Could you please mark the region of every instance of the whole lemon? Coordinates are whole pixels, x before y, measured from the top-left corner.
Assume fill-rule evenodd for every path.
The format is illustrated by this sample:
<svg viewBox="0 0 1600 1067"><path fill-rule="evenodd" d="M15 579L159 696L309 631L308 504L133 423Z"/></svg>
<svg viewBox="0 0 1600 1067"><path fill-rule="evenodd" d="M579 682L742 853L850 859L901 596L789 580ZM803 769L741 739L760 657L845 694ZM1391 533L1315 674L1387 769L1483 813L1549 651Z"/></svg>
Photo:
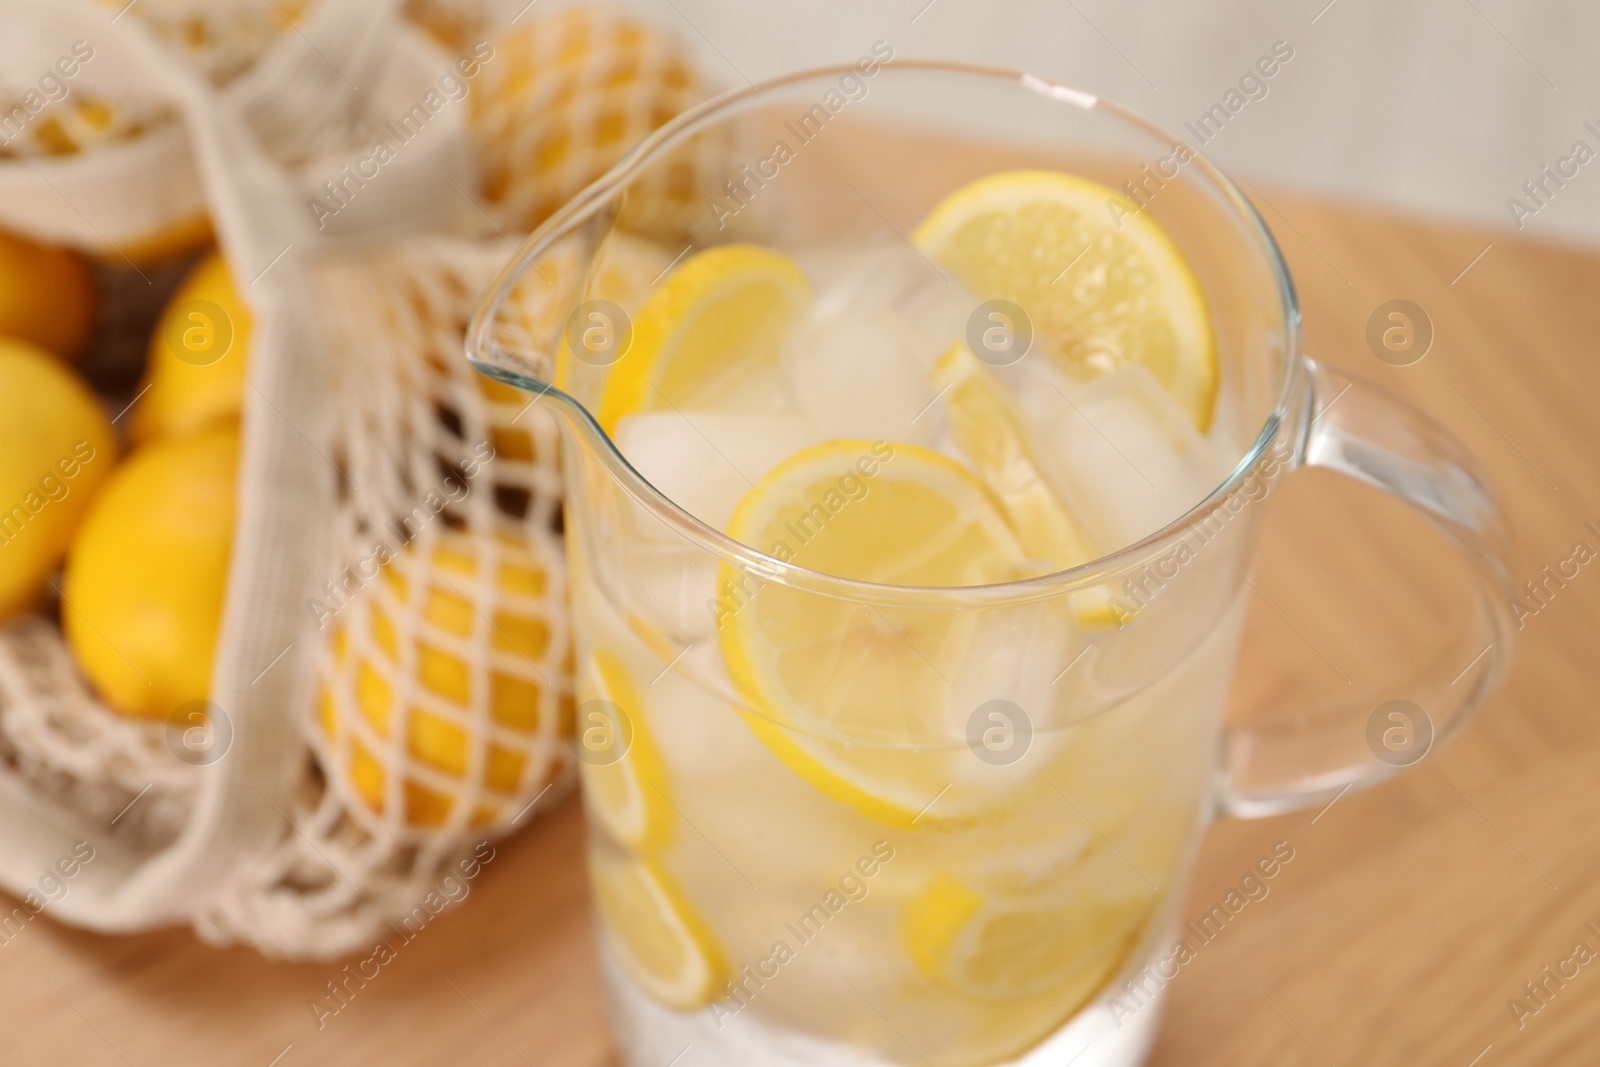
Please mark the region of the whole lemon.
<svg viewBox="0 0 1600 1067"><path fill-rule="evenodd" d="M70 250L41 246L0 230L0 334L30 341L63 358L74 359L82 352L93 326L96 289L84 260Z"/></svg>
<svg viewBox="0 0 1600 1067"><path fill-rule="evenodd" d="M24 342L0 338L0 621L28 608L36 601L46 576L59 564L94 493L115 462L115 443L108 419L94 396L73 372L43 350Z"/></svg>
<svg viewBox="0 0 1600 1067"><path fill-rule="evenodd" d="M250 314L239 298L224 258L214 251L198 262L175 292L152 334L143 391L131 410L131 435L136 442L144 442L237 419L241 409L249 356Z"/></svg>
<svg viewBox="0 0 1600 1067"><path fill-rule="evenodd" d="M481 175L481 191L496 218L530 231L607 170L639 140L708 94L693 70L690 56L672 37L631 16L584 5L530 19L495 38L492 47L480 42L463 61L462 73L478 81L468 97L468 132ZM631 186L629 220L704 211L697 173L688 157L676 156L672 166Z"/></svg>
<svg viewBox="0 0 1600 1067"><path fill-rule="evenodd" d="M141 266L158 266L175 259L194 253L214 241L215 233L209 214L202 210L195 214L179 218L120 242L115 250L108 250L98 253L99 257L115 266L127 260Z"/></svg>
<svg viewBox="0 0 1600 1067"><path fill-rule="evenodd" d="M136 450L113 474L95 500L69 550L63 590L62 618L66 636L81 669L112 708L129 716L164 719L182 704L207 697L222 613L235 519L235 495L240 447L238 428L226 426L163 440Z"/></svg>
<svg viewBox="0 0 1600 1067"><path fill-rule="evenodd" d="M372 598L366 611L343 615L343 599L326 598L316 610L321 621L333 624L334 684L345 697L340 703L324 681L319 720L331 743L350 725L340 720L341 708L359 712L380 739L403 733L407 760L464 783L476 763L481 804L468 818L476 826L517 811L511 798L542 787L554 769L540 760L531 767L523 747L500 742L522 734L523 746L536 748L542 716L555 716L558 730L571 731L570 667L551 661L561 603L551 587L549 561L521 539L501 538L491 592L485 590L486 547L467 536L448 532L433 550L430 565L423 565L414 541L394 555L386 550L363 563L376 573L358 585L349 570L341 580L347 595ZM395 765L388 749L373 752L356 736L351 736L348 766L331 772L344 777L373 813L384 812L389 771L400 771L404 819L414 827L437 827L448 821L458 797ZM485 662L462 652L477 647Z"/></svg>

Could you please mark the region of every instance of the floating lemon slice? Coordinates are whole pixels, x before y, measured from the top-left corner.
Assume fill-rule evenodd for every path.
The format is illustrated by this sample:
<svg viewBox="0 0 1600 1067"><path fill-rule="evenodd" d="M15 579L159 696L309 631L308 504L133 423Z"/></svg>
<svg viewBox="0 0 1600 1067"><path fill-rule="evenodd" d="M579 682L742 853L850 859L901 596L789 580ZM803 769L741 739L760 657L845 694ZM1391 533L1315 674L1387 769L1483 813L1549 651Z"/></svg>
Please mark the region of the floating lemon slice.
<svg viewBox="0 0 1600 1067"><path fill-rule="evenodd" d="M754 245L732 244L712 248L690 257L649 294L634 322L631 344L612 369L600 398L598 421L611 434L622 417L642 411L726 405L766 372L777 373L780 344L811 302L811 287L803 271L787 257Z"/></svg>
<svg viewBox="0 0 1600 1067"><path fill-rule="evenodd" d="M589 813L621 846L640 851L658 850L670 837L672 809L667 795L668 781L664 763L641 718L642 703L628 671L614 654L604 650L594 653L584 679L590 692L584 698L608 701L627 715L629 731L626 750L614 763L602 764L579 761ZM576 725L580 745L588 729L618 729L616 722L586 723L586 709L580 703Z"/></svg>
<svg viewBox="0 0 1600 1067"><path fill-rule="evenodd" d="M1153 893L1105 897L1076 892L1041 899L1024 897L989 899L951 874L941 873L906 904L901 916L901 938L917 970L931 981L977 998L1003 1000L1055 992L1062 998L1064 1013L1075 1009L1109 979L1130 950L1151 907Z"/></svg>
<svg viewBox="0 0 1600 1067"><path fill-rule="evenodd" d="M913 232L913 241L983 299L1006 299L1018 305L1031 320L1035 346L1065 369L1078 375L1100 373L1129 362L1146 365L1203 432L1210 426L1220 374L1202 289L1178 249L1149 214L1110 189L1076 176L1041 169L991 174L948 195Z"/></svg>
<svg viewBox="0 0 1600 1067"><path fill-rule="evenodd" d="M1000 503L1026 554L1059 570L1077 566L1096 557L1088 539L1042 475L1026 429L1003 384L971 353L964 342L957 340L937 363L933 385L941 388L952 437Z"/></svg>
<svg viewBox="0 0 1600 1067"><path fill-rule="evenodd" d="M1003 383L972 354L964 341L956 341L936 365L932 383L940 389L952 437L1000 503L1026 554L1058 571L1080 565L1097 557L1089 538L1043 476L1026 427ZM1113 628L1125 621L1108 587L1095 587L1070 594L1073 615L1080 625L1096 630Z"/></svg>
<svg viewBox="0 0 1600 1067"><path fill-rule="evenodd" d="M971 708L955 708L949 678L970 647L977 622L973 612L916 610L825 596L769 582L737 601L719 607L720 642L730 677L750 710L746 716L753 731L787 766L820 791L885 824L909 827L966 767L981 767L968 752L906 747L960 735ZM943 455L912 445L840 439L800 451L770 471L738 505L727 529L730 536L795 565L856 581L917 586L966 586L1005 581L1020 575L1027 559L988 491L967 469ZM963 814L957 799L929 811L924 825ZM726 564L718 587L749 588Z"/></svg>
<svg viewBox="0 0 1600 1067"><path fill-rule="evenodd" d="M688 1012L711 1001L727 972L725 956L710 929L668 874L652 861L625 857L603 848L592 851L591 872L598 909L627 971L654 999L671 1008Z"/></svg>

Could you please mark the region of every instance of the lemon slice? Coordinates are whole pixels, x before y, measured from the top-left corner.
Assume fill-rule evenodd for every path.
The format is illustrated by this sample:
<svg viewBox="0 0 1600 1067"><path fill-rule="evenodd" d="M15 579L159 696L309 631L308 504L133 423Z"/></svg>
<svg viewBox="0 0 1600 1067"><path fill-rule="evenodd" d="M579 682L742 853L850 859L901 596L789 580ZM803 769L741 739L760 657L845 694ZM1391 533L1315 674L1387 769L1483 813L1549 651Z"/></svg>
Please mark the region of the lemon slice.
<svg viewBox="0 0 1600 1067"><path fill-rule="evenodd" d="M579 761L589 815L621 846L639 851L657 851L670 837L673 810L669 801L668 780L664 763L641 718L642 702L625 666L612 652L601 650L594 654L584 680L591 692L585 699L600 699L614 704L626 715L631 729L625 753L613 763L601 764ZM585 709L580 704L576 726L581 738L585 729L618 729L614 722L585 723Z"/></svg>
<svg viewBox="0 0 1600 1067"><path fill-rule="evenodd" d="M920 973L929 980L974 997L1002 1000L1048 993L1059 994L1066 1012L1087 1000L1114 973L1133 946L1152 905L1153 891L1107 897L1079 891L1045 897L1003 897L989 899L953 875L941 873L905 905L901 915L901 936L907 952Z"/></svg>
<svg viewBox="0 0 1600 1067"><path fill-rule="evenodd" d="M1080 565L1096 557L1089 538L1043 476L1035 456L1029 434L1003 383L973 355L965 343L957 340L936 365L932 383L941 389L952 437L1000 503L1026 554L1058 571ZM1069 596L1074 618L1085 628L1100 630L1118 627L1127 620L1109 586L1076 591Z"/></svg>
<svg viewBox="0 0 1600 1067"><path fill-rule="evenodd" d="M611 434L622 417L636 412L681 407L716 407L737 399L741 390L758 384L764 372L777 375L780 344L811 302L811 287L803 271L787 257L754 245L734 244L710 248L689 258L648 295L635 320L631 345L610 372L600 399L598 421Z"/></svg>
<svg viewBox="0 0 1600 1067"><path fill-rule="evenodd" d="M946 196L913 233L913 241L982 299L1004 299L1018 304L1031 320L1035 345L1060 366L1077 375L1102 373L1127 362L1146 365L1204 433L1210 424L1220 377L1213 336L1200 286L1175 244L1148 214L1112 190L1077 176L1042 170L1023 170L989 175Z"/></svg>
<svg viewBox="0 0 1600 1067"><path fill-rule="evenodd" d="M935 366L934 385L943 389L944 405L953 439L999 501L1026 554L1060 571L1089 561L1096 555L1088 539L1042 475L1033 453L1030 437L1003 384L971 353L964 342L956 341Z"/></svg>
<svg viewBox="0 0 1600 1067"><path fill-rule="evenodd" d="M654 861L622 856L603 848L592 852L591 875L598 909L626 970L650 996L666 1006L687 1012L711 1001L727 972L724 954L708 926L669 875Z"/></svg>
<svg viewBox="0 0 1600 1067"><path fill-rule="evenodd" d="M950 682L973 640L976 613L907 609L821 595L770 582L737 600L725 600L717 606L721 647L731 680L749 709L745 718L755 733L787 766L820 791L885 824L907 827L969 766L982 767L967 751L898 749L961 735L970 707L955 708ZM727 529L730 536L795 565L857 581L918 586L963 586L1005 581L1021 573L1027 559L988 491L967 469L943 455L912 445L838 439L800 451L769 472L738 505ZM942 802L923 824L963 816L960 803ZM749 588L731 566L724 565L719 588Z"/></svg>

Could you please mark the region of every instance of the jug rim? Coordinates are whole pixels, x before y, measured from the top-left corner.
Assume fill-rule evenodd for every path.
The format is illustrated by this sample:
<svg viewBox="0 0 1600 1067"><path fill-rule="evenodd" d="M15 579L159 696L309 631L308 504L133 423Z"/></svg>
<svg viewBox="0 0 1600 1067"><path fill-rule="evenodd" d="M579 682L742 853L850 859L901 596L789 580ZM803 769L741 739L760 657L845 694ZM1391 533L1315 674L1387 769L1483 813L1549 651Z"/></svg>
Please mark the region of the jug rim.
<svg viewBox="0 0 1600 1067"><path fill-rule="evenodd" d="M938 607L1032 601L1102 584L1110 577L1136 569L1184 538L1226 503L1253 474L1286 426L1306 433L1312 416L1293 410L1309 374L1303 355L1301 319L1296 289L1278 243L1254 205L1230 177L1199 150L1135 110L1091 92L1018 69L945 60L894 58L883 63L877 74L944 73L1009 82L1045 98L1085 110L1100 110L1170 145L1186 145L1197 168L1214 185L1262 253L1278 293L1283 342L1278 353L1280 381L1272 405L1256 437L1224 478L1197 503L1145 537L1070 568L988 585L912 586L854 580L785 562L704 523L658 489L633 466L585 405L564 391L490 355L501 350L489 336L500 305L541 253L585 222L659 154L739 104L807 82L837 78L857 70L856 64L836 64L803 69L726 91L683 112L641 140L603 174L534 229L477 300L463 340L466 357L477 372L534 395L531 404L550 398L562 411L556 419L585 442L627 493L679 534L725 562L738 564L762 578L840 599Z"/></svg>

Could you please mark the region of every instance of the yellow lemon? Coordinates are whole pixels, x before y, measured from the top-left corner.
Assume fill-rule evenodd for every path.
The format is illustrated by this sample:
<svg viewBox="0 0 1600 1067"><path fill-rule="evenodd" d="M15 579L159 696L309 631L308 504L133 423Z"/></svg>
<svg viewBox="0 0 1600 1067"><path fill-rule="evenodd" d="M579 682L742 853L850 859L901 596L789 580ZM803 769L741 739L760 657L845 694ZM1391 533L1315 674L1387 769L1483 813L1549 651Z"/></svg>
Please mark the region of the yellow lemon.
<svg viewBox="0 0 1600 1067"><path fill-rule="evenodd" d="M600 400L598 421L611 434L622 417L642 411L736 403L740 390L776 367L781 343L809 305L813 293L804 272L788 257L754 245L732 244L710 248L685 260L647 297L633 324L632 343L611 370Z"/></svg>
<svg viewBox="0 0 1600 1067"><path fill-rule="evenodd" d="M237 428L221 427L198 434L165 440L135 451L112 475L97 496L71 546L66 566L61 613L66 636L82 670L113 709L134 717L165 718L179 706L208 696L231 552L240 443Z"/></svg>
<svg viewBox="0 0 1600 1067"><path fill-rule="evenodd" d="M498 540L492 574L483 561L488 549L465 535L450 533L434 545L427 568L421 566L414 543L383 564L375 581L382 589L367 589L361 632L352 633L347 620L335 615L333 642L335 679L324 684L319 705L320 723L330 742L351 731L348 781L369 809L380 814L386 809L388 783L395 759L411 760L435 773L464 783L474 761L489 798L469 816L475 825L518 812L506 809L512 797L541 788L545 781L530 781L530 749L537 749L543 716L560 717L552 738L570 733L571 697L565 682L571 666L551 659L554 614L564 608L552 599L549 566L517 540ZM442 825L455 808L455 794L400 767L400 786L407 823L423 827ZM383 744L399 735L403 756L364 744L341 718L336 691ZM531 772L542 775L553 769L549 761L532 765ZM478 727L480 709L486 712L486 728Z"/></svg>
<svg viewBox="0 0 1600 1067"><path fill-rule="evenodd" d="M203 211L196 214L180 218L155 229L119 242L116 250L97 253L98 257L114 266L122 265L124 257L139 265L158 265L197 251L213 242L215 235L209 214Z"/></svg>
<svg viewBox="0 0 1600 1067"><path fill-rule="evenodd" d="M111 426L95 397L74 374L45 352L29 344L0 338L0 620L32 606L47 576L61 562L73 534L97 490L117 459Z"/></svg>
<svg viewBox="0 0 1600 1067"><path fill-rule="evenodd" d="M584 700L577 709L576 728L582 778L590 816L621 846L638 851L656 851L668 841L673 823L673 812L666 766L642 719L643 707L637 688L622 661L613 653L601 649L592 656ZM589 700L605 701L612 707L595 709ZM585 759L585 750L596 754Z"/></svg>
<svg viewBox="0 0 1600 1067"><path fill-rule="evenodd" d="M528 22L492 40L493 56L483 62L469 99L469 129L482 177L481 188L485 199L512 225L531 230L598 177L639 140L705 95L680 47L669 36L637 19L578 5ZM662 213L698 209L696 174L686 161L666 170L654 189L635 186L629 199L652 193Z"/></svg>
<svg viewBox="0 0 1600 1067"><path fill-rule="evenodd" d="M964 659L976 621L973 612L920 611L820 595L769 581L738 602L718 606L721 646L731 679L748 707L747 723L780 760L823 793L891 826L910 826L937 796L980 765L967 752L916 747L961 735L970 708L955 708L948 673ZM1027 560L991 495L965 467L938 453L910 444L839 440L802 450L767 473L738 506L727 529L730 536L795 565L856 581L915 586L983 585L1017 577ZM958 785L924 825L961 813L965 790ZM749 588L726 564L719 588Z"/></svg>
<svg viewBox="0 0 1600 1067"><path fill-rule="evenodd" d="M1146 365L1204 433L1210 424L1220 377L1213 336L1201 287L1173 241L1148 214L1112 190L1077 176L1042 170L995 173L949 194L913 232L913 240L929 257L942 264L980 298L1012 301L1029 317L1035 345L1065 369L1077 375L1100 373L1127 362ZM1114 222L1108 203L1123 209Z"/></svg>
<svg viewBox="0 0 1600 1067"><path fill-rule="evenodd" d="M598 911L626 970L654 999L681 1012L701 1007L710 1001L728 972L725 954L707 924L669 874L657 862L620 855L607 848L591 849L590 869Z"/></svg>
<svg viewBox="0 0 1600 1067"><path fill-rule="evenodd" d="M1155 893L1149 888L1104 893L1076 883L1065 893L986 897L953 874L941 873L905 905L901 917L901 938L917 970L931 981L981 999L1006 1000L1048 993L1060 996L1063 1017L1087 1000L1115 971L1132 948L1150 911Z"/></svg>
<svg viewBox="0 0 1600 1067"><path fill-rule="evenodd" d="M80 354L91 333L95 309L95 289L86 264L74 251L46 247L0 231L0 334L26 340L64 358L73 360Z"/></svg>
<svg viewBox="0 0 1600 1067"><path fill-rule="evenodd" d="M225 260L215 251L197 263L174 294L152 334L143 391L130 410L130 430L135 441L142 442L237 419L242 408L252 327L251 315L238 296Z"/></svg>

